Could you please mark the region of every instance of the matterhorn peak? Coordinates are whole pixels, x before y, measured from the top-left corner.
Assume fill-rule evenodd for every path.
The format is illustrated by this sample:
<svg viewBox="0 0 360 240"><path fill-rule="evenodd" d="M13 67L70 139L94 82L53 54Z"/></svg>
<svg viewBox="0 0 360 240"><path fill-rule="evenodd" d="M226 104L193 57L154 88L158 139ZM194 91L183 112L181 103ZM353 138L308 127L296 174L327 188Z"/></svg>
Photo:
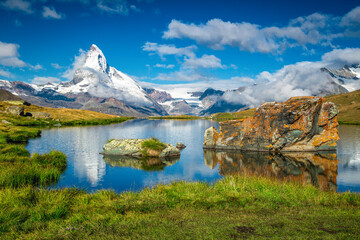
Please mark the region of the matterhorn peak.
<svg viewBox="0 0 360 240"><path fill-rule="evenodd" d="M92 44L89 50L86 55L85 62L83 66L84 67L93 69L97 71L101 71L105 73L109 72L108 71L108 65L105 57L101 50L94 44Z"/></svg>

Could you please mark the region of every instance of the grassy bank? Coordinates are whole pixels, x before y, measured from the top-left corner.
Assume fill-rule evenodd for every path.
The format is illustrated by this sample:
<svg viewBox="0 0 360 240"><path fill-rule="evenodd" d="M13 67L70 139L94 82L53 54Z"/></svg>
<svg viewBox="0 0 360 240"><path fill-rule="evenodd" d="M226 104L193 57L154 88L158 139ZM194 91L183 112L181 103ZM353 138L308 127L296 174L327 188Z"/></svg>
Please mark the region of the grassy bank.
<svg viewBox="0 0 360 240"><path fill-rule="evenodd" d="M360 125L360 90L344 94L335 95L326 97L325 100L336 104L339 110L338 119L339 123L342 124Z"/></svg>
<svg viewBox="0 0 360 240"><path fill-rule="evenodd" d="M23 105L25 114L29 112L39 112L46 113L50 114L51 119L43 119L39 118L37 119L32 117L16 116L5 112L6 108L12 104L5 102L0 102L0 119L3 119L17 126L37 126L39 127L52 126L55 124L60 124L63 126L90 125L102 125L114 123L119 123L127 120L132 118L127 117L123 117L112 115L100 113L92 111L84 110L73 109L57 108L51 108L41 107L33 105L27 106ZM0 126L5 124L0 123Z"/></svg>
<svg viewBox="0 0 360 240"><path fill-rule="evenodd" d="M74 239L78 238L89 239L211 239L254 238L267 238L356 239L360 233L360 195L350 194L338 194L331 192L321 192L310 185L306 187L254 177L228 177L214 184L177 182L169 185L160 185L152 189L145 189L139 193L131 192L120 194L105 190L91 195L76 189L53 190L49 191L36 189L30 187L18 189L2 189L0 193L0 237L9 238L53 239L58 238Z"/></svg>

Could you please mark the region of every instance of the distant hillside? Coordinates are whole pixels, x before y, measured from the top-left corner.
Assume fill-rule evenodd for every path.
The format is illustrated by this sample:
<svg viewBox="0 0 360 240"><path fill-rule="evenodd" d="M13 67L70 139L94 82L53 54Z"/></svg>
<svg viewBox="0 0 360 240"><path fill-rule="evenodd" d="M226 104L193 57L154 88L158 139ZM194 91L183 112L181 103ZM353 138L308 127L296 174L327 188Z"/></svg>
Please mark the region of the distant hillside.
<svg viewBox="0 0 360 240"><path fill-rule="evenodd" d="M351 92L342 94L325 97L325 100L336 104L339 110L338 119L339 123L346 124L360 124L360 90L358 90Z"/></svg>
<svg viewBox="0 0 360 240"><path fill-rule="evenodd" d="M6 90L2 89L0 89L0 101L19 101L24 102L24 100L17 96L13 94Z"/></svg>
<svg viewBox="0 0 360 240"><path fill-rule="evenodd" d="M34 105L27 106L23 104L25 114L28 112L44 112L50 114L51 119L60 121L63 123L68 123L76 121L95 121L114 120L118 119L123 118L115 115L111 115L87 110L83 110L62 108L54 108L42 107ZM26 125L28 124L24 122L33 121L31 117L24 117L12 116L11 114L7 114L5 111L7 107L14 104L7 102L0 101L0 120L5 119L11 122L16 122L17 124L24 125L20 123L22 122Z"/></svg>
<svg viewBox="0 0 360 240"><path fill-rule="evenodd" d="M328 96L323 99L328 102L332 102L336 104L338 108L339 112L338 116L338 120L340 124L360 124L360 89L352 92L335 95ZM209 117L217 121L222 121L247 118L253 116L254 112L255 112L255 108L247 110L238 112L230 113L217 113L213 114Z"/></svg>

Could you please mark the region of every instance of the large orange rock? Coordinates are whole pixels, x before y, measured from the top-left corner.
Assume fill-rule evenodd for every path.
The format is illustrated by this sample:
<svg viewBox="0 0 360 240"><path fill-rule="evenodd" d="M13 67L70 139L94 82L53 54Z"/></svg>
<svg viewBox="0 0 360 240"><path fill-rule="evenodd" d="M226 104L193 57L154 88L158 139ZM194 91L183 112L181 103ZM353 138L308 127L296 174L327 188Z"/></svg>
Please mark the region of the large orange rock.
<svg viewBox="0 0 360 240"><path fill-rule="evenodd" d="M338 111L334 103L324 102L322 98L312 97L294 97L282 103L271 102L262 104L256 111L253 117L241 120L224 121L220 123L220 133L213 127L206 130L203 149L233 149L255 151L277 151L281 152L292 151L313 151L336 150L338 135L338 126L337 117Z"/></svg>

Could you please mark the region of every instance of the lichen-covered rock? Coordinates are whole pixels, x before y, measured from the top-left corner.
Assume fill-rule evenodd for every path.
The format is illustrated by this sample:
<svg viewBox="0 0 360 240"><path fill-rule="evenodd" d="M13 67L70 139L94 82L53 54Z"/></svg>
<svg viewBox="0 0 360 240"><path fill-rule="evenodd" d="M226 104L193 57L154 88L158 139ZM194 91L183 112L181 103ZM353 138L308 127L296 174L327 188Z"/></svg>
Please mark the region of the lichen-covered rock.
<svg viewBox="0 0 360 240"><path fill-rule="evenodd" d="M24 114L24 107L20 106L9 106L8 108L7 106L6 112L11 114L19 116L23 116Z"/></svg>
<svg viewBox="0 0 360 240"><path fill-rule="evenodd" d="M43 112L30 112L31 116L35 118L46 119L50 119L51 117L49 113Z"/></svg>
<svg viewBox="0 0 360 240"><path fill-rule="evenodd" d="M176 148L181 149L179 150L186 148L186 145L182 144L184 143L179 142L176 144Z"/></svg>
<svg viewBox="0 0 360 240"><path fill-rule="evenodd" d="M338 128L337 116L338 110L334 104L328 102L324 103L322 98L310 97L294 97L282 103L271 102L262 104L256 111L253 117L241 120L233 120L220 123L220 133L213 127L206 130L204 144L204 149L232 149L256 151L309 151L336 150L336 146L338 138Z"/></svg>
<svg viewBox="0 0 360 240"><path fill-rule="evenodd" d="M103 154L106 155L132 156L133 157L140 158L145 156L154 157L160 157L160 158L180 156L180 151L174 146L170 144L164 144L166 145L165 149L161 150L157 150L145 149L142 147L142 143L149 139L113 139L106 143L103 147Z"/></svg>

